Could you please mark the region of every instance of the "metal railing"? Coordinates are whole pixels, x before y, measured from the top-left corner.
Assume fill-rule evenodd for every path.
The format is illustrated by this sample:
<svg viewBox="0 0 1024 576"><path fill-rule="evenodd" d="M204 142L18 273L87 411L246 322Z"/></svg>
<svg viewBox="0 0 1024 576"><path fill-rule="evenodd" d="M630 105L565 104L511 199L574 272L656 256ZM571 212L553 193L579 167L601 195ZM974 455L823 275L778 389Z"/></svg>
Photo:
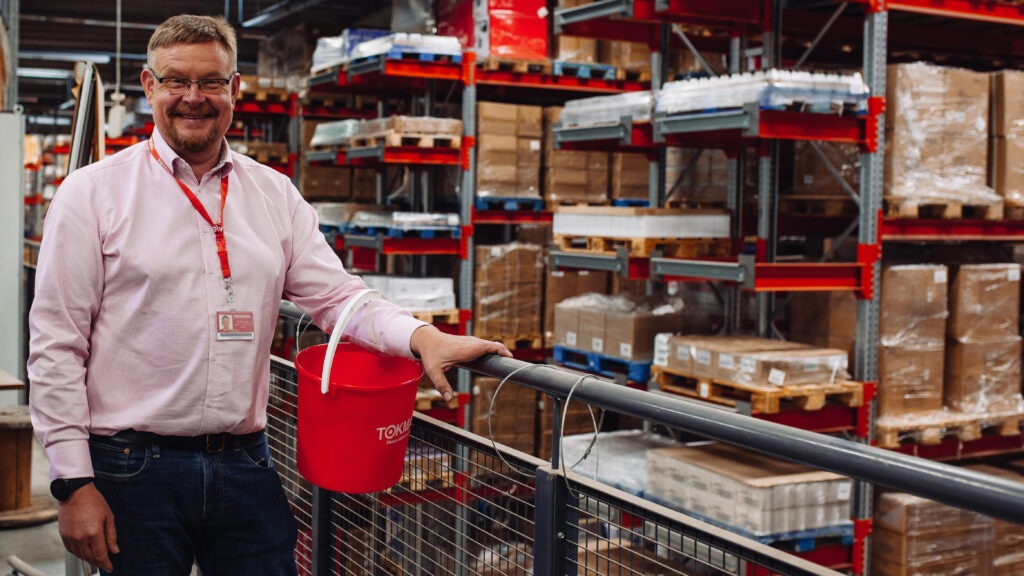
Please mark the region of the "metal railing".
<svg viewBox="0 0 1024 576"><path fill-rule="evenodd" d="M419 414L414 418L402 481L387 491L371 495L334 494L312 487L298 476L295 467L296 373L293 365L275 356L272 365L268 434L277 464L299 520L300 536L296 554L301 574L402 574L561 575L565 574L764 575L770 574L833 575L837 572L566 470L554 449L549 463ZM1015 522L1024 524L1024 485L836 438L763 421L660 394L634 390L594 377L586 377L553 367L492 356L465 365L460 368L540 390L553 399L552 446L558 447L562 401L570 399L674 428ZM282 306L282 315L293 320L301 316L292 306Z"/></svg>

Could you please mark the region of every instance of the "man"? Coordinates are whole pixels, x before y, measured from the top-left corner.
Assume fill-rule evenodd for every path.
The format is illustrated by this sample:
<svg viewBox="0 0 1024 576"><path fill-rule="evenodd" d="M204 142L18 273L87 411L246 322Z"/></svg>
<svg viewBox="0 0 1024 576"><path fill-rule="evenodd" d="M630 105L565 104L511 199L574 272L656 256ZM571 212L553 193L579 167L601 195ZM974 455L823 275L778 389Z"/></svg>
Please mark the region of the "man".
<svg viewBox="0 0 1024 576"><path fill-rule="evenodd" d="M269 382L269 348L282 293L330 331L345 300L366 285L346 272L318 230L316 213L284 176L228 149L224 138L239 89L234 32L223 19L177 15L161 25L149 40L147 69L140 76L157 125L151 140L70 174L49 208L38 264L36 297L30 314L30 373L33 422L51 463L52 492L60 500L59 529L67 550L107 571L120 575L186 575L195 561L205 576L236 574L294 574L295 524L263 438ZM387 302L368 303L345 331L346 339L390 355L420 358L434 385L449 399L452 393L443 373L454 364L490 353L511 355L501 344L445 335ZM217 315L230 317L234 328L226 339L219 337Z"/></svg>

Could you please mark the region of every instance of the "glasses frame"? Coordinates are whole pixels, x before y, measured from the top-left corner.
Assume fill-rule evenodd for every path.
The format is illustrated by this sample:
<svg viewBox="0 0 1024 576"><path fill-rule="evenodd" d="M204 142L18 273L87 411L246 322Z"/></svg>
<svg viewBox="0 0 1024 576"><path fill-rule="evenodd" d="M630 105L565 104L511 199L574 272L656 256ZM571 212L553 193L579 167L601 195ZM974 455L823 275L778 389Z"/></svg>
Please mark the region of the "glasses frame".
<svg viewBox="0 0 1024 576"><path fill-rule="evenodd" d="M237 72L232 72L227 78L206 78L198 80L192 80L183 78L167 77L162 77L151 71L153 76L161 86L163 86L169 93L174 94L170 88L165 85L165 81L173 81L186 83L185 89L179 94L187 94L193 85L197 85L199 92L205 94L218 94L223 92L223 89L229 87ZM210 92L203 90L202 83L213 80L224 83L217 92Z"/></svg>

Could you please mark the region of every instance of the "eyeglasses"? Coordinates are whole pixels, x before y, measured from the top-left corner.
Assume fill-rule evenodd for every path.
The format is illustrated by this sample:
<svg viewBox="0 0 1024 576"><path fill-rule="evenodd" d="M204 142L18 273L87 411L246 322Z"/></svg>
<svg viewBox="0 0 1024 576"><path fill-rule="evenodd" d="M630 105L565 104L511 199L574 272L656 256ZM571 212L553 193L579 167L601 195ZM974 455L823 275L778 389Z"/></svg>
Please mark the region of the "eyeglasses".
<svg viewBox="0 0 1024 576"><path fill-rule="evenodd" d="M233 74L227 78L210 78L198 80L192 80L181 78L160 77L154 73L153 75L158 82L164 87L167 92L173 95L180 95L188 92L192 84L197 84L201 92L208 94L221 94L230 83L234 75Z"/></svg>

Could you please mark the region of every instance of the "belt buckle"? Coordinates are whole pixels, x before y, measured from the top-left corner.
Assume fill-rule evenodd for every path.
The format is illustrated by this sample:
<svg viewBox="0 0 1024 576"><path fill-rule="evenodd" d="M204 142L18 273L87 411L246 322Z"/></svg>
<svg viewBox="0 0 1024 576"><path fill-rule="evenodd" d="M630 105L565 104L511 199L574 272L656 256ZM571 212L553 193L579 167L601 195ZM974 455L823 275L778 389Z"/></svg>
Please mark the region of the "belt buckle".
<svg viewBox="0 0 1024 576"><path fill-rule="evenodd" d="M216 454L224 451L226 443L226 435L222 433L220 434L208 434L204 436L206 452L212 454ZM211 438L220 438L219 446L215 448L211 445Z"/></svg>

